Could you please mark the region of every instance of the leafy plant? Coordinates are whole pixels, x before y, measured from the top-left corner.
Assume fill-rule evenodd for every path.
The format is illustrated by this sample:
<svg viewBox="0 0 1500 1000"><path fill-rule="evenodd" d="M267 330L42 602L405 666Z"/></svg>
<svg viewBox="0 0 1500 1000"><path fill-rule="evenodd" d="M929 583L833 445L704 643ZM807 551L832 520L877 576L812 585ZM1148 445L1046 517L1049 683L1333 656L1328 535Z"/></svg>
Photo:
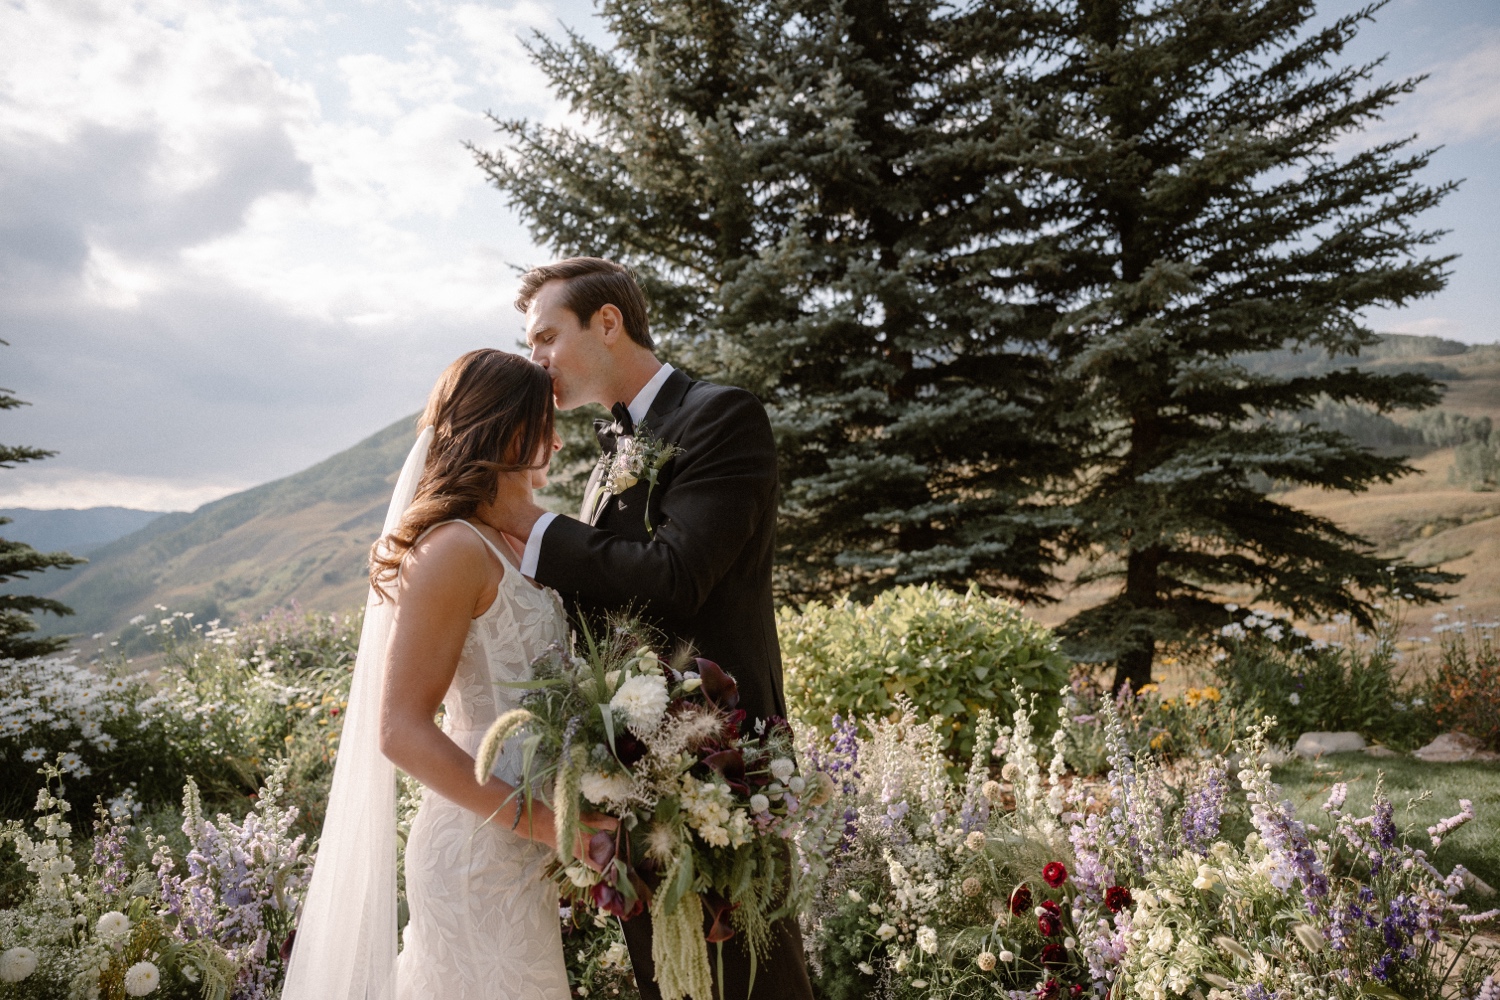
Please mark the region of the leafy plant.
<svg viewBox="0 0 1500 1000"><path fill-rule="evenodd" d="M865 605L847 599L838 603L809 602L799 613L783 607L778 617L788 703L793 714L804 723L829 732L835 717L892 716L901 697L909 698L918 717L941 716L945 729L945 753L954 765L966 762L974 751L974 724L983 709L1007 713L1019 707L1014 691L1035 697L1049 719L1060 687L1068 681L1068 663L1049 630L1027 617L1015 602L982 594L974 585L965 594L923 584L888 590Z"/></svg>
<svg viewBox="0 0 1500 1000"><path fill-rule="evenodd" d="M1293 741L1304 731L1351 730L1400 750L1419 746L1433 735L1431 716L1422 710L1421 692L1406 675L1395 643L1400 622L1388 615L1377 620L1373 634L1355 630L1340 640L1313 639L1286 623L1261 612L1249 612L1243 620L1226 627L1221 634L1223 650L1214 667L1225 696L1249 718L1274 716L1279 722L1278 737Z"/></svg>
<svg viewBox="0 0 1500 1000"><path fill-rule="evenodd" d="M1500 650L1496 646L1494 636L1495 623L1463 624L1442 629L1438 658L1427 679L1426 696L1430 713L1439 728L1459 730L1482 741L1491 749L1500 750Z"/></svg>

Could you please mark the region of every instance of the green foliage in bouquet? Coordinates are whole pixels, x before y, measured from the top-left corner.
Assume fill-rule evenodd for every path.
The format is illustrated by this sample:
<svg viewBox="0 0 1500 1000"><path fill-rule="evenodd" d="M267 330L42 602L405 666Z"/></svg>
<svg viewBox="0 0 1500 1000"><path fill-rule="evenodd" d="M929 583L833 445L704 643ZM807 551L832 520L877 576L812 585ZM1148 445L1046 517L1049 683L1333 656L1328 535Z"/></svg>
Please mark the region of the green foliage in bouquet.
<svg viewBox="0 0 1500 1000"><path fill-rule="evenodd" d="M797 914L820 865L816 857L807 865L792 864L791 841L810 832L832 789L827 777L798 773L790 727L778 718L748 726L733 678L713 662L681 655L671 664L661 660L636 622L618 622L599 640L585 630L586 657L574 657L557 648L539 660L521 707L498 718L486 735L476 759L476 777L485 781L502 753L517 754L521 781L515 793L530 802L550 787L559 856L554 875L575 906L590 905L626 920L649 910L653 928L653 958L658 984L667 1000L712 1000L710 948L737 936L753 960L765 953L774 921ZM620 820L616 832L592 832L583 858L575 850L588 813L597 810Z"/></svg>
<svg viewBox="0 0 1500 1000"><path fill-rule="evenodd" d="M901 698L907 698L918 717L941 716L946 727L942 746L950 762L959 766L973 755L978 714L988 708L1010 713L1019 707L1017 691L1049 708L1068 678L1068 664L1051 632L1025 615L1020 606L1006 599L982 594L974 585L965 594L923 584L885 591L865 606L849 600L836 604L811 602L799 613L783 607L778 616L787 698L794 717L827 733L835 717L891 716Z"/></svg>

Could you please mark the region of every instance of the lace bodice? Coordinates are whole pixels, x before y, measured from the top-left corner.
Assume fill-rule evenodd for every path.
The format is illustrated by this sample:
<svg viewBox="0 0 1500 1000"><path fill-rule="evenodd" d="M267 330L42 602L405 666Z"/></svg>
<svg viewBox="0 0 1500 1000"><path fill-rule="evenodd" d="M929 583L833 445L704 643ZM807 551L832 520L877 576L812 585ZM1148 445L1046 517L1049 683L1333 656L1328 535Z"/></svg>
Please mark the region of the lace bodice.
<svg viewBox="0 0 1500 1000"><path fill-rule="evenodd" d="M519 706L523 690L505 684L530 679L532 662L550 647L567 643L567 625L562 603L555 591L529 583L477 528L473 528L505 569L492 605L471 622L454 678L445 696L443 730L468 752L473 753L491 723L501 714ZM519 777L520 749L518 740L497 762L492 773L511 783Z"/></svg>

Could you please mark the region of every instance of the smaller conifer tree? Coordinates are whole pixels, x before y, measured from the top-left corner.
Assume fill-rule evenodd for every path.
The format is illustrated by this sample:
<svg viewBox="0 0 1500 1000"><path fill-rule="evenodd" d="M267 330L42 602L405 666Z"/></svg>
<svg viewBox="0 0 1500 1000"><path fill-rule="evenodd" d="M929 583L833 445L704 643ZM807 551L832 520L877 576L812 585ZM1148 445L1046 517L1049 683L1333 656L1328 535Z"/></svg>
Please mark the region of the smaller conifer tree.
<svg viewBox="0 0 1500 1000"><path fill-rule="evenodd" d="M72 609L55 600L29 595L7 593L0 595L0 659L40 656L64 647L68 640L62 637L36 637L38 627L33 616L39 612L46 612L61 616L73 614ZM0 584L10 584L50 568L73 566L87 561L65 552L43 553L24 543L0 538ZM34 461L51 457L55 452L27 446L0 445L0 468L12 469L15 463ZM0 389L0 410L10 410L27 404L5 389ZM0 527L11 522L10 518L0 518Z"/></svg>

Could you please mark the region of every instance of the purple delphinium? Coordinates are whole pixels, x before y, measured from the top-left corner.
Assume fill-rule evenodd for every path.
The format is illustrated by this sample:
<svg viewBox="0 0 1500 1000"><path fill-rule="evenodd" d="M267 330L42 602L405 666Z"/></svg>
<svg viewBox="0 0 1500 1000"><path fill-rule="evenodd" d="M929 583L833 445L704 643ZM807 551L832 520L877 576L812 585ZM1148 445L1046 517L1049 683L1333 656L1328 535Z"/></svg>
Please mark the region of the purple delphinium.
<svg viewBox="0 0 1500 1000"><path fill-rule="evenodd" d="M1218 836L1227 788L1225 769L1222 765L1217 764L1206 769L1201 782L1188 793L1181 819L1184 846L1195 853L1202 855Z"/></svg>
<svg viewBox="0 0 1500 1000"><path fill-rule="evenodd" d="M99 875L99 888L108 896L114 896L124 888L126 880L125 850L128 827L105 812L95 822L95 835L92 852L92 862Z"/></svg>
<svg viewBox="0 0 1500 1000"><path fill-rule="evenodd" d="M1251 806L1251 821L1267 851L1272 866L1269 875L1272 885L1283 890L1291 888L1294 882L1300 882L1309 914L1319 913L1319 901L1329 894L1329 883L1321 862L1309 839L1305 825L1296 819L1293 805L1289 800L1279 799L1282 790L1270 779L1268 766L1262 765L1242 770L1240 778Z"/></svg>

